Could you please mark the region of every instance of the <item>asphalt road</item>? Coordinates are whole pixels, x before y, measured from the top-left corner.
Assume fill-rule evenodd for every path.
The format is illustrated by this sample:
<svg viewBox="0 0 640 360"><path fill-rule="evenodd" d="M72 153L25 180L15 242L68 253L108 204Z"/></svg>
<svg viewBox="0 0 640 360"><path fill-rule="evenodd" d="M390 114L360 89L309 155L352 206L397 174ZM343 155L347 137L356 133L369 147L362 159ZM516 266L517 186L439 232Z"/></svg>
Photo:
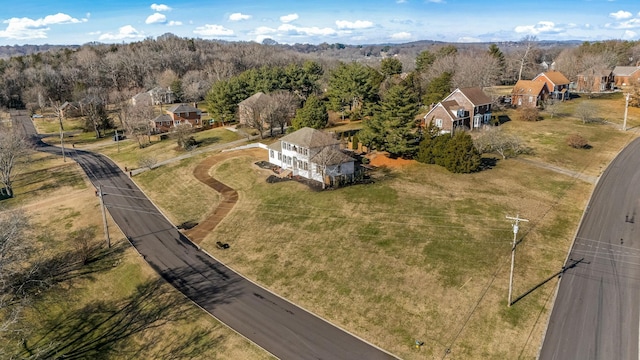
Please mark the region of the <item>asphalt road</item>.
<svg viewBox="0 0 640 360"><path fill-rule="evenodd" d="M640 289L640 239L636 223L640 224L640 139L636 139L615 158L601 177L595 189L576 236L566 266L582 261L565 272L562 277L539 358L543 360L558 359L639 359Z"/></svg>
<svg viewBox="0 0 640 360"><path fill-rule="evenodd" d="M352 335L249 281L226 267L202 251L191 242L170 223L139 189L132 180L109 159L101 155L75 149L67 149L67 155L80 165L96 188L102 190L104 202L111 216L145 260L167 281L206 311L228 326L280 359L395 359L396 357ZM14 117L14 123L23 127L28 134L35 134L35 129L29 117L24 113ZM61 148L47 145L38 141L38 150L61 155ZM229 251L243 251L232 247Z"/></svg>

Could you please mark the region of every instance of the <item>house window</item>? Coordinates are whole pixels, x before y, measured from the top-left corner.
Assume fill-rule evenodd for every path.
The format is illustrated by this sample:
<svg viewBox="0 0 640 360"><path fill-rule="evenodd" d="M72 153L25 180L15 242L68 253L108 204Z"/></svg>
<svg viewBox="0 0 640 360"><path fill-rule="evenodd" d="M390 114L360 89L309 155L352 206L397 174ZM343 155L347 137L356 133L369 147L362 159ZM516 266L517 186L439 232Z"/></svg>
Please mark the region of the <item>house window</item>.
<svg viewBox="0 0 640 360"><path fill-rule="evenodd" d="M270 158L274 158L274 151L272 150L270 150Z"/></svg>
<svg viewBox="0 0 640 360"><path fill-rule="evenodd" d="M181 121L179 120L175 120L174 123L174 125L180 125Z"/></svg>
<svg viewBox="0 0 640 360"><path fill-rule="evenodd" d="M303 168L304 170L308 170L308 163L306 162L303 163Z"/></svg>
<svg viewBox="0 0 640 360"><path fill-rule="evenodd" d="M321 167L319 164L316 164L315 167L315 172L319 174L322 172Z"/></svg>
<svg viewBox="0 0 640 360"><path fill-rule="evenodd" d="M281 161L282 161L282 155L279 151L278 156L278 160Z"/></svg>
<svg viewBox="0 0 640 360"><path fill-rule="evenodd" d="M443 120L441 119L435 119L435 124L438 128L442 128L443 126Z"/></svg>

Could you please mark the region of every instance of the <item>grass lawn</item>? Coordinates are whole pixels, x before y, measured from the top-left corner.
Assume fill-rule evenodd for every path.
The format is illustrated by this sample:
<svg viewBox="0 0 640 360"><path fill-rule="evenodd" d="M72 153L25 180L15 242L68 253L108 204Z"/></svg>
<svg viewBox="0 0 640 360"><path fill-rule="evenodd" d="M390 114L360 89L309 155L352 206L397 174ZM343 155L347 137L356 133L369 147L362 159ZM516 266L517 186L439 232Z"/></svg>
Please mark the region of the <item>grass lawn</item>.
<svg viewBox="0 0 640 360"><path fill-rule="evenodd" d="M1 211L21 208L28 214L30 221L29 239L42 269L49 269L51 286L36 297L23 311L21 320L16 326L21 332L0 332L0 358L25 358L36 355L41 358L139 359L269 359L268 355L203 312L162 280L137 254L124 238L113 222L109 221L112 243L110 250L105 247L99 202L78 165L47 154L34 153L14 181L16 198L0 201ZM73 233L82 229L89 229L94 235L89 239L90 255L86 264L82 265L80 245Z"/></svg>
<svg viewBox="0 0 640 360"><path fill-rule="evenodd" d="M557 281L553 280L528 295L510 308L506 306L512 233L510 222L504 217L519 215L531 221L521 226L514 284L514 298L534 287L561 267L591 189L591 184L513 159L499 160L493 169L470 175L451 174L436 166L416 164L380 172L374 184L354 186L334 191L314 192L295 182L267 184L265 171L256 169L251 163L265 158L251 158L239 153L239 157L219 163L211 170L214 176L240 192L240 200L232 212L202 244L231 267L289 299L405 359L441 358L449 347L454 358L473 359L536 358ZM519 134L533 151L527 157L591 175L599 175L611 158L636 135L631 132L623 133L611 124L595 123L584 124L568 114L585 99L576 99L560 105L561 113L538 122L510 121L503 125L506 130ZM619 98L593 99L609 122L621 121L614 116ZM189 171L196 165L190 162L174 166L167 178L188 182ZM572 149L566 143L565 138L576 131L588 139L592 149ZM145 190L160 198L165 195L155 181L144 181ZM217 240L231 243L232 251L220 252L214 248ZM640 120L638 109L629 109L630 128ZM204 213L209 205L196 201L190 204ZM413 346L417 338L427 345L418 350Z"/></svg>

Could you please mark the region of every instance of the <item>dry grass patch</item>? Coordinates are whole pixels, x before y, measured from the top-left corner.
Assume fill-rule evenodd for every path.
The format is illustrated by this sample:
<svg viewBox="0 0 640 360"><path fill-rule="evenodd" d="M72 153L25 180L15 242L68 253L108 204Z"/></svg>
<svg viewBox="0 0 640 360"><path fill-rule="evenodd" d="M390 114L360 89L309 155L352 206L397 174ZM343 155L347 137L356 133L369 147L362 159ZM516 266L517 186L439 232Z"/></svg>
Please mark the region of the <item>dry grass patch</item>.
<svg viewBox="0 0 640 360"><path fill-rule="evenodd" d="M519 251L515 294L526 291L561 264L588 193L588 184L511 160L499 163L493 170L470 175L453 175L438 167L416 164L390 171L386 178L374 184L356 186L328 192L314 192L295 182L268 184L264 181L266 175L250 165L260 158L241 157L218 164L212 172L215 177L238 190L242 195L234 210L202 244L235 269L286 297L404 358L440 357L452 345L452 354L464 358L513 358L522 353L527 357L535 357L554 282L525 298L513 309L506 312L506 301L511 228L504 216L519 213L531 220L531 226L523 228L524 241ZM220 239L230 243L233 251L218 252L213 244ZM411 345L416 338L426 341L428 346L417 352ZM503 337L504 328L515 336Z"/></svg>
<svg viewBox="0 0 640 360"><path fill-rule="evenodd" d="M13 358L25 358L37 355L41 358L56 358L63 357L125 359L137 358L268 359L269 356L203 312L166 283L142 260L109 218L112 247L105 249L100 208L91 186L73 162L62 163L60 159L44 154L35 153L27 169L16 180L16 198L0 202L1 207L23 208L29 216L34 249L41 267L49 268L51 286L37 296L23 313L21 321L17 326L22 332L5 332L0 335L0 341L3 345L2 353ZM94 236L88 240L92 250L86 264L82 264L78 244L74 239L74 232L87 228L93 229Z"/></svg>

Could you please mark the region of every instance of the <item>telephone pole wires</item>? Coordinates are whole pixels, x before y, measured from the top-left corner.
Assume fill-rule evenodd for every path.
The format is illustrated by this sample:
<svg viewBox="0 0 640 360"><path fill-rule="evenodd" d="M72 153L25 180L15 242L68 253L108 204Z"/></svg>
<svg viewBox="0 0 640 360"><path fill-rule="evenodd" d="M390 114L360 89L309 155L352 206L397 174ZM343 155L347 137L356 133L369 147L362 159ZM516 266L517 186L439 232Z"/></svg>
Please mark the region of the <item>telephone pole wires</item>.
<svg viewBox="0 0 640 360"><path fill-rule="evenodd" d="M512 224L513 230L513 240L511 254L511 263L509 283L508 302L508 307L512 306L511 305L512 291L513 279L514 267L515 257L515 253L517 242L517 235L519 228L519 221L528 222L529 220L521 218L520 219L518 214L516 217L505 216L507 217L505 218L516 221Z"/></svg>

